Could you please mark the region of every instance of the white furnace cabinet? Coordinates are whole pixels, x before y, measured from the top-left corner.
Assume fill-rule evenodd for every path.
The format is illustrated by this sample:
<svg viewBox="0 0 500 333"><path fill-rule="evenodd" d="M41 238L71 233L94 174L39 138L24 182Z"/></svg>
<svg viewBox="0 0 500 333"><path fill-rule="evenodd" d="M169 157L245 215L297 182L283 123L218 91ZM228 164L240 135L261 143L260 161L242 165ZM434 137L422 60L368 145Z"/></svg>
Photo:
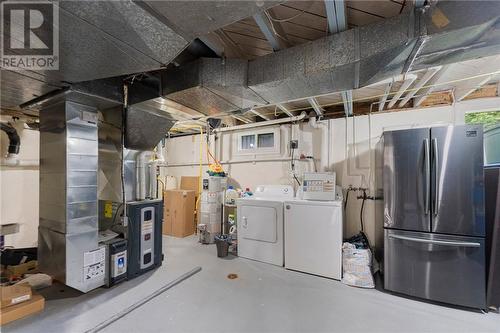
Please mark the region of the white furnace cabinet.
<svg viewBox="0 0 500 333"><path fill-rule="evenodd" d="M317 201L295 200L284 202L285 226L285 268L298 271L335 279L340 280L342 272L342 242L343 232L342 205L341 201Z"/></svg>

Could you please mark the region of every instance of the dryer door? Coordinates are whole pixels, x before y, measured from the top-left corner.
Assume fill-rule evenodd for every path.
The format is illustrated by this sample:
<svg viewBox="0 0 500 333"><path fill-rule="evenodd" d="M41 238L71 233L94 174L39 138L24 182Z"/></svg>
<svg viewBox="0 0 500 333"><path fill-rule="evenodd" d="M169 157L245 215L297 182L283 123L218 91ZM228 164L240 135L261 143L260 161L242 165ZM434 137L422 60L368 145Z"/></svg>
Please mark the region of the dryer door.
<svg viewBox="0 0 500 333"><path fill-rule="evenodd" d="M278 201L258 200L245 200L245 202L237 202L237 226L238 248L238 256L272 264L282 266L284 262L283 249L283 203Z"/></svg>
<svg viewBox="0 0 500 333"><path fill-rule="evenodd" d="M242 237L245 239L260 241L264 242L275 243L277 240L278 214L277 207L255 206L243 206L241 210L241 227Z"/></svg>

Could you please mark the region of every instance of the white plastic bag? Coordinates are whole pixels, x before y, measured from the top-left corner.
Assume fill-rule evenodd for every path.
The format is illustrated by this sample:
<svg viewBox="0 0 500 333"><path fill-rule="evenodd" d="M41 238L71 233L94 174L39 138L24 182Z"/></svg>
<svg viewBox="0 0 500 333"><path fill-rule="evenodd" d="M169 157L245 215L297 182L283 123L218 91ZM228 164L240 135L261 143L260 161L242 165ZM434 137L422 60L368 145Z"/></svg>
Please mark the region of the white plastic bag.
<svg viewBox="0 0 500 333"><path fill-rule="evenodd" d="M375 288L371 269L372 259L372 255L370 249L356 249L355 245L348 243L343 243L343 273L342 282L348 285L365 288Z"/></svg>

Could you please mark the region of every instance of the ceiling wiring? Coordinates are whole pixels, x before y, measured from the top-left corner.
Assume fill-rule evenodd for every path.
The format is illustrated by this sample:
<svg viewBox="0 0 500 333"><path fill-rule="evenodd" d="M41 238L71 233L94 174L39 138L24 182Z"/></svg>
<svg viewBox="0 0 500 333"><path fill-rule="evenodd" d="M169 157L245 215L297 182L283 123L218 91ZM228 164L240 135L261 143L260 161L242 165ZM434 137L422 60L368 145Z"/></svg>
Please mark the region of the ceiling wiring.
<svg viewBox="0 0 500 333"><path fill-rule="evenodd" d="M280 23L287 22L291 21L299 17L310 10L312 6L312 1L306 9L298 9L294 8L292 9L299 10L300 12L290 17L282 19L273 18L273 17L270 18L272 21ZM290 8L289 6L288 8Z"/></svg>
<svg viewBox="0 0 500 333"><path fill-rule="evenodd" d="M271 16L268 12L269 11L265 10L264 13L269 21L269 22L274 34L286 42L289 43L289 39L281 35L277 32L273 22L273 20Z"/></svg>

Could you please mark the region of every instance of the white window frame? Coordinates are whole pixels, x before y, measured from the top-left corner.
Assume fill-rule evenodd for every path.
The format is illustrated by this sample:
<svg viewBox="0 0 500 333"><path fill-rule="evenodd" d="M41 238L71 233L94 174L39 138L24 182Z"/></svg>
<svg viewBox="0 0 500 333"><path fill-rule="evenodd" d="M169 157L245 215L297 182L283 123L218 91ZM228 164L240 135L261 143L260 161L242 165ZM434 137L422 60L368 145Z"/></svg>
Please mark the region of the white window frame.
<svg viewBox="0 0 500 333"><path fill-rule="evenodd" d="M280 135L280 128L265 128L263 129L258 129L249 131L241 132L237 134L237 154L241 155L278 154L280 154L280 142L281 144ZM258 134L273 134L274 143L273 147L258 147ZM251 149L242 149L242 137L252 135L255 137L255 147Z"/></svg>

